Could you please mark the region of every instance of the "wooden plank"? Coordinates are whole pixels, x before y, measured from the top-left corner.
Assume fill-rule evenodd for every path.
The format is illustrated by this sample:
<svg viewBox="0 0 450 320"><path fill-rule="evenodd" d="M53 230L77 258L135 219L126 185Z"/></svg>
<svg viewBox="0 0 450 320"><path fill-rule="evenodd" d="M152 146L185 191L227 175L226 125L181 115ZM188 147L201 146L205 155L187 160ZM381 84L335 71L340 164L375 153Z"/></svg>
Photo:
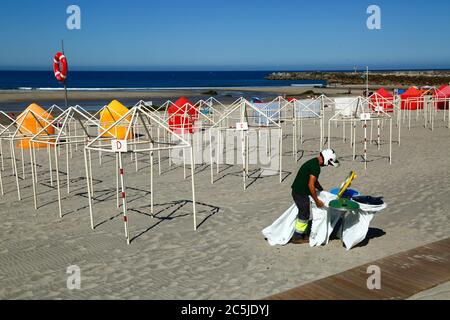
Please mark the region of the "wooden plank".
<svg viewBox="0 0 450 320"><path fill-rule="evenodd" d="M321 279L267 298L269 300L310 300L317 299L326 300L387 299L404 299L443 283L450 281L450 238L442 240L404 252L392 255L326 278ZM381 290L369 290L366 285L368 280L367 268L372 265L378 266L381 271Z"/></svg>

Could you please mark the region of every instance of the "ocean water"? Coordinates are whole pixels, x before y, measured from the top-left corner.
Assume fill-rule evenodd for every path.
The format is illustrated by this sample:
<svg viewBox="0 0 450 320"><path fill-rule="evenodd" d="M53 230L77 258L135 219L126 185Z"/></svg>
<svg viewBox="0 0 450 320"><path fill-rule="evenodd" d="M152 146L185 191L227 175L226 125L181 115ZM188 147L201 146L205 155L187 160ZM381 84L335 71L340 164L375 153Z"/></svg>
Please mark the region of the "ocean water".
<svg viewBox="0 0 450 320"><path fill-rule="evenodd" d="M313 84L317 85L326 84L322 81L289 81L267 80L263 78L274 71L229 71L165 72L161 71L147 72L111 71L69 71L69 76L67 82L68 90L133 90L137 91L142 90L148 90L166 88L192 88L227 87L240 87L253 86L260 87L302 85ZM48 90L63 89L63 87L55 78L52 71L0 71L0 90Z"/></svg>

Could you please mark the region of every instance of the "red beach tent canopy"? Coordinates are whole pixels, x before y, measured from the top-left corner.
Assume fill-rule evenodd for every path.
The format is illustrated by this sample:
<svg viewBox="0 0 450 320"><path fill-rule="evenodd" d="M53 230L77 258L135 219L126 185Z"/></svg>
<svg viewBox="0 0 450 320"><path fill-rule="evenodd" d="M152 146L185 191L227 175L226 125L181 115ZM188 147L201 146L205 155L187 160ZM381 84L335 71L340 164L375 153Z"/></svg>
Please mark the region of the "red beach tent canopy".
<svg viewBox="0 0 450 320"><path fill-rule="evenodd" d="M449 108L450 100L450 85L444 85L438 89L435 93L435 99L437 99L438 100L436 104L437 104L436 108L443 110L443 109L447 109Z"/></svg>
<svg viewBox="0 0 450 320"><path fill-rule="evenodd" d="M415 87L411 87L404 93L400 96L402 101L401 105L401 109L404 110L412 110L423 109L424 105L422 96L423 92L419 90Z"/></svg>
<svg viewBox="0 0 450 320"><path fill-rule="evenodd" d="M393 102L394 96L384 88L381 88L371 96L371 109L376 111L376 107L381 107L384 112L393 112L394 110Z"/></svg>
<svg viewBox="0 0 450 320"><path fill-rule="evenodd" d="M169 126L171 130L180 132L187 130L191 133L193 133L193 123L197 120L198 116L198 109L185 97L180 97L175 103L168 108L169 118Z"/></svg>

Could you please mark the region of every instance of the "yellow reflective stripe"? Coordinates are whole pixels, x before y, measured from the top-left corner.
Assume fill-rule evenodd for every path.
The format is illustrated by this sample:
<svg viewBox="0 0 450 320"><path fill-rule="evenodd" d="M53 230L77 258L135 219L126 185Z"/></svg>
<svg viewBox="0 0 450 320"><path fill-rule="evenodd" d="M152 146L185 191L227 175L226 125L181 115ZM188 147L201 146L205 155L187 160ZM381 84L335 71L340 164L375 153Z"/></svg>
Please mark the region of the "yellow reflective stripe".
<svg viewBox="0 0 450 320"><path fill-rule="evenodd" d="M305 233L308 226L308 222L303 222L305 221L299 220L297 219L295 226L295 230L300 233Z"/></svg>

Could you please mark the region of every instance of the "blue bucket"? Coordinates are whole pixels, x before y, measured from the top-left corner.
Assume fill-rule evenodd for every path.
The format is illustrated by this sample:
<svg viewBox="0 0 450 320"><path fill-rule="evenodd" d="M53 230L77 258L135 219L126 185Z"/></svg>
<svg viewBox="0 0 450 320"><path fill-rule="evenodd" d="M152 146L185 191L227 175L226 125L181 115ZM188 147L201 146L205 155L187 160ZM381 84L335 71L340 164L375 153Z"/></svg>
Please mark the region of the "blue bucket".
<svg viewBox="0 0 450 320"><path fill-rule="evenodd" d="M342 197L345 198L350 199L356 196L360 196L360 193L358 191L351 189L347 189L344 193ZM337 189L333 189L329 192L335 195L338 195L340 189L336 188Z"/></svg>

